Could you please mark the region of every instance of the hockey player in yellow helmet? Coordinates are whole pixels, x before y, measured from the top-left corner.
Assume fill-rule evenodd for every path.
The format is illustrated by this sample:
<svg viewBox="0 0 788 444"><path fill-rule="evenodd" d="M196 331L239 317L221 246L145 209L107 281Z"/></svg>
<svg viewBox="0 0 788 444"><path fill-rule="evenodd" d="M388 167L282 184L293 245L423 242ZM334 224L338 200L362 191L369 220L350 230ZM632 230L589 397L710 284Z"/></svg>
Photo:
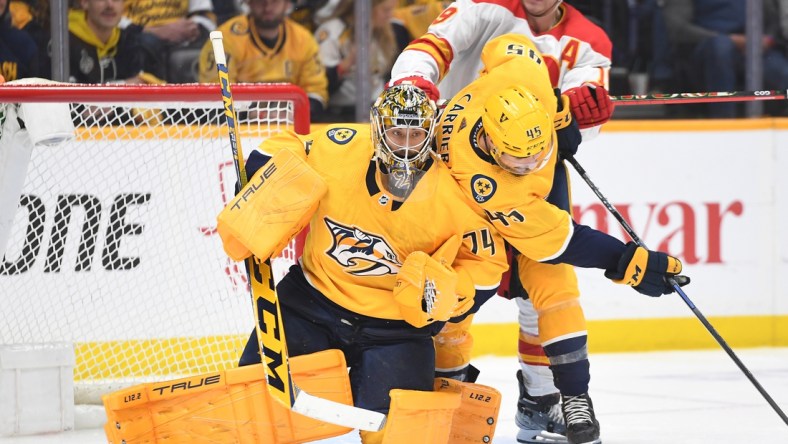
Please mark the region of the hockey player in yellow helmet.
<svg viewBox="0 0 788 444"><path fill-rule="evenodd" d="M513 174L520 176L539 171L546 165L553 153L555 136L552 119L538 98L521 86L511 86L491 95L485 103L482 119L490 153L501 168Z"/></svg>
<svg viewBox="0 0 788 444"><path fill-rule="evenodd" d="M484 67L481 76L462 89L448 101L436 130L436 149L468 197L476 203L477 212L486 215L497 231L518 253L511 273L517 275L538 316L538 335L527 344L544 347L546 357L540 364L551 369L562 403L552 402L531 417L548 426L544 430L563 434L561 440L570 444L599 444L600 431L589 393L590 374L587 347L587 328L579 297L577 280L570 265L606 270L604 275L615 282L632 286L639 293L655 297L675 291L665 278L674 276L681 285L689 280L678 275L682 268L679 260L662 252L647 250L632 242L626 244L604 233L574 222L570 214L546 200L552 188L558 155L572 154L580 141L578 124L572 120L568 98L553 91L545 61L527 38L519 34L505 34L488 42L482 52ZM467 330L468 318L459 323L449 322L436 338L436 372L463 380L474 380L469 364L472 342Z"/></svg>

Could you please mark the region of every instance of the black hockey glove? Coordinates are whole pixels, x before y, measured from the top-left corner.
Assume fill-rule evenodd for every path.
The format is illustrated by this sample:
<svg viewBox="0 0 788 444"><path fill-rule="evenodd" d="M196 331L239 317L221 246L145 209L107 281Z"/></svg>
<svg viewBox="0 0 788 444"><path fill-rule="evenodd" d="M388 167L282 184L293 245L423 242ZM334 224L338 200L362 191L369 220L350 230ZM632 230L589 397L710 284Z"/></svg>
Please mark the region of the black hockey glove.
<svg viewBox="0 0 788 444"><path fill-rule="evenodd" d="M558 106L554 121L554 128L556 129L557 137L558 151L561 158L573 157L577 152L578 147L582 140L578 124L572 116L569 109L569 100L567 96L561 94L560 88L555 88L554 92L558 100Z"/></svg>
<svg viewBox="0 0 788 444"><path fill-rule="evenodd" d="M682 271L682 265L680 260L665 253L648 250L630 241L620 259L616 270L607 270L604 275L615 282L631 286L640 293L648 296L655 297L674 292L673 286L666 280L672 276L681 287L690 283L690 278L677 274Z"/></svg>

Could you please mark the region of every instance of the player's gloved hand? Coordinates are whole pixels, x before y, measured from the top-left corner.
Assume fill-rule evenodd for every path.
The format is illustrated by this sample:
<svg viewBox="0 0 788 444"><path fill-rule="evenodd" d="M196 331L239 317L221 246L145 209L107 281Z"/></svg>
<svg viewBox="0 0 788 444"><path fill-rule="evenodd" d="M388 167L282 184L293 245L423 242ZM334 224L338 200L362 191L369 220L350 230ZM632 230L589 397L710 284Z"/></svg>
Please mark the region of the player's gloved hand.
<svg viewBox="0 0 788 444"><path fill-rule="evenodd" d="M658 297L664 294L672 293L675 288L666 280L672 276L680 286L688 285L691 280L687 277L679 274L682 270L682 264L680 260L665 253L645 249L630 241L620 259L616 270L606 270L605 276L617 283L629 285L642 294L653 297Z"/></svg>
<svg viewBox="0 0 788 444"><path fill-rule="evenodd" d="M432 100L436 102L440 99L440 93L436 85L431 81L423 77L417 76L409 76L387 83L386 88L401 84L412 85L420 89Z"/></svg>
<svg viewBox="0 0 788 444"><path fill-rule="evenodd" d="M393 291L394 300L400 305L400 313L405 321L416 327L422 327L436 321L445 321L454 316L457 306L465 303L458 299L457 289L458 275L451 267L460 245L462 241L460 237L455 235L447 241L431 256L424 252L419 251L411 253L405 260L398 273Z"/></svg>
<svg viewBox="0 0 788 444"><path fill-rule="evenodd" d="M570 112L570 101L567 95L562 95L559 88L555 88L554 93L557 99L558 105L557 111L554 118L554 128L556 129L558 150L559 154L562 158L572 157L577 153L578 147L582 141L582 137L577 123Z"/></svg>
<svg viewBox="0 0 788 444"><path fill-rule="evenodd" d="M569 96L571 111L580 128L583 129L603 124L611 118L614 109L614 105L605 88L601 86L587 84L567 90L564 95Z"/></svg>

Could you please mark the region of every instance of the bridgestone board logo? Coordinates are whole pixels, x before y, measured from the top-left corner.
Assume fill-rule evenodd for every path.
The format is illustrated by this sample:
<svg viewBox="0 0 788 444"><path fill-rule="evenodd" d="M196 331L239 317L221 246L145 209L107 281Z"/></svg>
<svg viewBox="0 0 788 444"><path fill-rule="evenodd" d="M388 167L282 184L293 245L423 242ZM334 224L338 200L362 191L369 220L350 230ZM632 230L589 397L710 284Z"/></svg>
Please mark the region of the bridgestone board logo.
<svg viewBox="0 0 788 444"><path fill-rule="evenodd" d="M48 244L45 254L44 273L57 273L62 271L65 246L70 236L79 236L77 259L74 265L74 272L88 271L92 269L98 241L103 234L99 232L103 207L101 200L96 196L88 194L66 194L57 196ZM146 205L151 200L151 193L124 193L116 196L111 202L101 253L101 265L106 271L135 269L142 262L139 257L124 257L120 255L122 241L124 237L141 235L145 228L143 224L128 221L126 215L132 206ZM45 230L47 215L45 204L40 197L33 195L23 195L20 199L20 210L25 209L27 213L24 241L20 254L15 258L4 257L0 265L0 275L19 275L28 271L39 258L45 239ZM81 233L72 233L68 231L73 218L83 214L81 223L76 225L81 227Z"/></svg>

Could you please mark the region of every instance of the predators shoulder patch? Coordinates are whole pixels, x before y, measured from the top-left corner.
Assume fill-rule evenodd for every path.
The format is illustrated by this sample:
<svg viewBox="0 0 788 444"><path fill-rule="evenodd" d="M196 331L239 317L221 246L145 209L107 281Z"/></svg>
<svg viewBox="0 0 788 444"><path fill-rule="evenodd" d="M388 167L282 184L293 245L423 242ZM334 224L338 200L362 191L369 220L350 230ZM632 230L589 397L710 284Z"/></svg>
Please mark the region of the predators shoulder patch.
<svg viewBox="0 0 788 444"><path fill-rule="evenodd" d="M233 23L230 28L230 33L234 34L235 35L244 35L248 34L249 31L248 24L242 21L238 21L238 22Z"/></svg>
<svg viewBox="0 0 788 444"><path fill-rule="evenodd" d="M344 145L350 142L357 133L355 129L341 127L339 128L335 128L329 129L327 133L327 137L333 142L339 145Z"/></svg>
<svg viewBox="0 0 788 444"><path fill-rule="evenodd" d="M483 203L486 202L492 198L497 189L497 184L495 180L485 175L477 174L472 177L471 182L471 189L474 200L479 203Z"/></svg>

